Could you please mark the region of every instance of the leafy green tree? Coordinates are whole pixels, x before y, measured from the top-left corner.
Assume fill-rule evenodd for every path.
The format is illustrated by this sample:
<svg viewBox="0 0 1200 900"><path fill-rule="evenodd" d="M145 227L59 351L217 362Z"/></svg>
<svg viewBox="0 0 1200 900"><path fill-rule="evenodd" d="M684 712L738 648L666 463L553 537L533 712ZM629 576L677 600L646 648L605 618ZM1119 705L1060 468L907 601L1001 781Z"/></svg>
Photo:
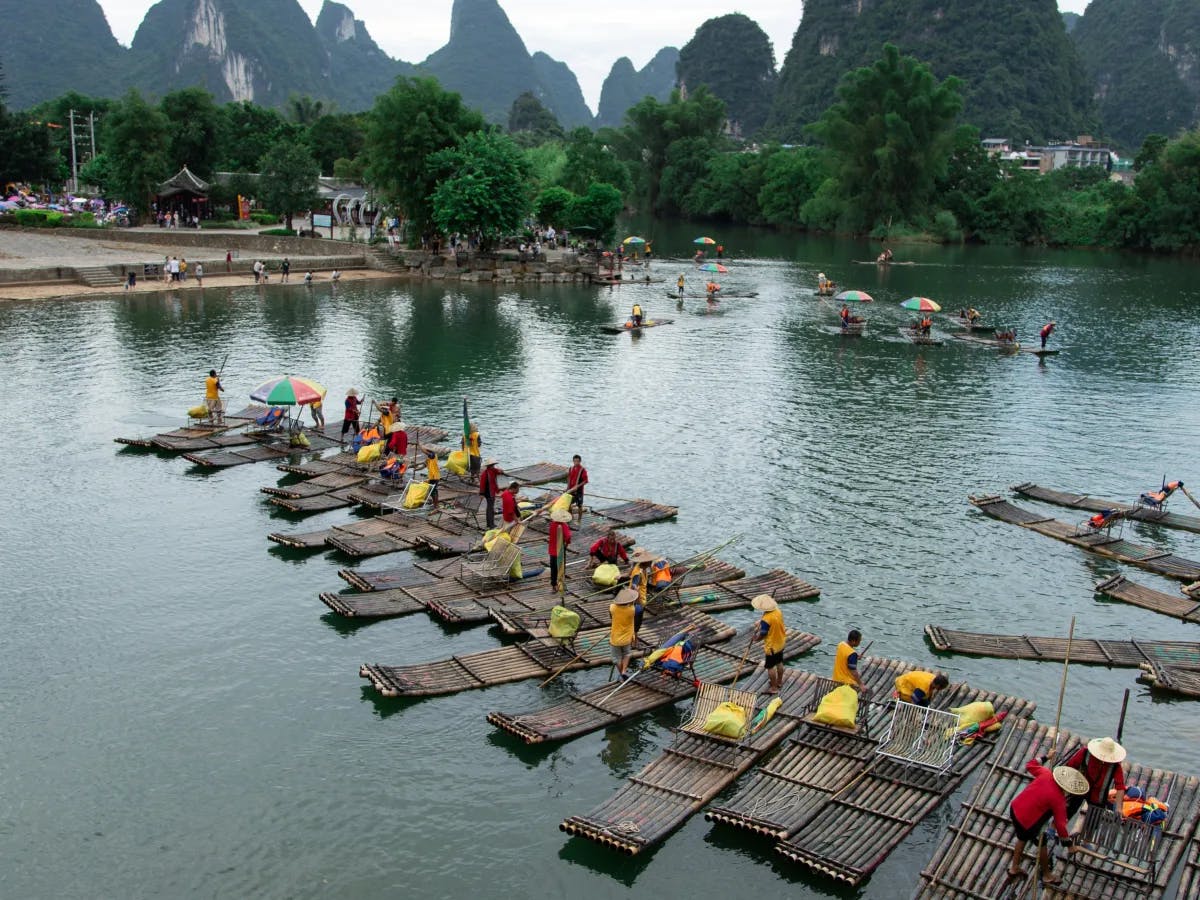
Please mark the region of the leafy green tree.
<svg viewBox="0 0 1200 900"><path fill-rule="evenodd" d="M1015 163L1005 163L1002 167L1002 176L980 202L975 230L988 243L1040 243L1045 232L1045 199L1039 175L1023 170Z"/></svg>
<svg viewBox="0 0 1200 900"><path fill-rule="evenodd" d="M1145 168L1159 160L1168 143L1168 138L1161 134L1154 133L1147 135L1134 159L1133 166L1135 172L1140 172Z"/></svg>
<svg viewBox="0 0 1200 900"><path fill-rule="evenodd" d="M528 147L563 139L565 132L552 112L546 108L533 92L525 91L514 99L508 117L507 130L520 145Z"/></svg>
<svg viewBox="0 0 1200 900"><path fill-rule="evenodd" d="M168 156L171 167L177 170L186 165L198 176L209 180L214 170L220 150L218 139L221 126L221 114L210 93L200 88L193 87L171 92L163 97L160 108L170 124Z"/></svg>
<svg viewBox="0 0 1200 900"><path fill-rule="evenodd" d="M258 199L272 212L285 216L287 229L293 229L293 216L296 211L307 210L318 204L317 181L321 171L305 145L289 141L281 141L270 148L259 163Z"/></svg>
<svg viewBox="0 0 1200 900"><path fill-rule="evenodd" d="M427 167L437 180L431 199L433 220L442 231L481 235L485 246L498 236L517 231L529 209L528 168L520 150L509 136L495 132L475 131L464 135L454 147L442 150L430 156Z"/></svg>
<svg viewBox="0 0 1200 900"><path fill-rule="evenodd" d="M100 153L91 159L79 169L79 179L82 184L97 186L103 194L110 195L114 193L112 173L107 155Z"/></svg>
<svg viewBox="0 0 1200 900"><path fill-rule="evenodd" d="M585 193L589 185L595 182L612 184L624 194L629 192L632 183L625 163L619 158L612 145L604 139L619 136L611 130L603 130L598 134L585 127L572 129L566 140L564 165L559 183L568 190L578 194Z"/></svg>
<svg viewBox="0 0 1200 900"><path fill-rule="evenodd" d="M616 221L623 208L621 193L612 185L604 183L592 183L583 195L576 197L570 208L568 215L571 230L582 232L605 242L611 241L615 235Z"/></svg>
<svg viewBox="0 0 1200 900"><path fill-rule="evenodd" d="M378 97L367 121L365 151L367 180L385 203L399 208L420 233L433 223L432 195L436 185L435 174L425 162L431 155L454 146L464 135L485 129L485 122L480 114L465 107L458 94L445 91L431 78L400 78L390 90Z"/></svg>
<svg viewBox="0 0 1200 900"><path fill-rule="evenodd" d="M61 158L53 148L48 130L43 123L35 121L28 115L9 113L0 94L0 187L11 181L43 183L53 180L60 180L64 173Z"/></svg>
<svg viewBox="0 0 1200 900"><path fill-rule="evenodd" d="M1141 249L1175 252L1200 248L1200 130L1185 133L1177 139L1168 142L1154 164L1146 166L1137 176L1132 194L1116 206L1113 227L1116 237L1124 245Z"/></svg>
<svg viewBox="0 0 1200 900"><path fill-rule="evenodd" d="M73 109L76 116L78 161L82 167L90 156L89 151L101 152L99 146L93 149L89 147L91 132L90 121L94 121L98 145L100 138L105 114L113 107L116 101L87 95L74 91L68 91L63 95L36 105L27 111L29 120L45 123L49 128L49 135L52 146L61 158L60 166L63 180L69 175L69 163L71 156L70 114Z"/></svg>
<svg viewBox="0 0 1200 900"><path fill-rule="evenodd" d="M729 119L746 138L756 133L767 120L776 87L775 56L770 40L758 24L742 13L733 13L709 20L703 23L689 42L681 49L677 66L679 80L691 91L704 84L726 104Z"/></svg>
<svg viewBox="0 0 1200 900"><path fill-rule="evenodd" d="M679 91L674 91L668 103L661 103L648 96L627 111L620 151L636 177L638 195L650 210L659 210L661 185L671 145L683 139L696 138L708 141L714 148L718 146L725 117L725 104L702 85L684 101ZM695 144L689 154L694 156ZM671 206L673 201L669 198L667 206ZM677 154L676 165L681 164Z"/></svg>
<svg viewBox="0 0 1200 900"><path fill-rule="evenodd" d="M709 172L709 165L717 153L714 140L706 137L686 137L671 142L667 149L660 181L659 199L654 211L669 216L699 212L689 201L689 195L698 185L702 184Z"/></svg>
<svg viewBox="0 0 1200 900"><path fill-rule="evenodd" d="M365 162L361 153L353 159L341 158L335 160L332 169L334 177L340 180L361 183L364 177Z"/></svg>
<svg viewBox="0 0 1200 900"><path fill-rule="evenodd" d="M576 199L576 195L562 187L552 186L542 191L535 200L533 208L534 214L539 223L553 226L561 229L567 225L569 214Z"/></svg>
<svg viewBox="0 0 1200 900"><path fill-rule="evenodd" d="M293 94L288 99L287 107L288 115L293 122L303 127L309 127L327 114L324 101L314 99L308 95L300 96Z"/></svg>
<svg viewBox="0 0 1200 900"><path fill-rule="evenodd" d="M561 183L567 160L566 152L563 144L557 140L524 149L524 155L529 168L531 183L535 193L545 187Z"/></svg>
<svg viewBox="0 0 1200 900"><path fill-rule="evenodd" d="M979 230L982 222L980 205L985 197L997 186L1001 172L999 159L989 153L981 146L979 129L963 124L955 131L954 142L945 175L939 178L936 191L938 203L953 215L956 221L969 237Z"/></svg>
<svg viewBox="0 0 1200 900"><path fill-rule="evenodd" d="M288 123L278 111L262 107L248 101L226 103L221 109L222 119L220 130L218 162L219 169L237 172L252 172L269 149L283 139L299 140L302 132L298 127Z"/></svg>
<svg viewBox="0 0 1200 900"><path fill-rule="evenodd" d="M769 224L796 227L808 224L803 216L803 208L816 194L826 176L826 168L823 155L814 148L797 148L793 149L780 149L768 157L758 198L762 219Z"/></svg>
<svg viewBox="0 0 1200 900"><path fill-rule="evenodd" d="M141 213L147 212L158 185L172 174L169 154L170 138L170 122L160 110L150 104L135 90L131 90L110 110L105 119L100 143L110 172L110 183L113 193Z"/></svg>
<svg viewBox="0 0 1200 900"><path fill-rule="evenodd" d="M914 221L928 213L938 179L945 176L955 140L954 122L962 106L959 81L952 76L939 84L929 68L913 58L902 56L894 45L886 44L882 56L874 65L849 72L838 86L838 100L811 130L830 150L831 166L855 227L865 229L894 220L898 223Z"/></svg>
<svg viewBox="0 0 1200 900"><path fill-rule="evenodd" d="M308 127L306 136L308 144L323 173L332 173L336 160L340 158L353 159L361 153L365 144L365 132L362 120L359 116L348 114L323 115Z"/></svg>

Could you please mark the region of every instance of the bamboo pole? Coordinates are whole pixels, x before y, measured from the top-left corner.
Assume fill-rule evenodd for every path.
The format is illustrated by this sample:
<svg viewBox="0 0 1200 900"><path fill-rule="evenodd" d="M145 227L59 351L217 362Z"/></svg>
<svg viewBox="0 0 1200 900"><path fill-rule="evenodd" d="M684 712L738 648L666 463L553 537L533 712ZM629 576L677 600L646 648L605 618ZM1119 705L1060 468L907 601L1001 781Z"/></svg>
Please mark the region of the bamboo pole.
<svg viewBox="0 0 1200 900"><path fill-rule="evenodd" d="M1068 635L1054 727L1055 731L1051 746L1051 760L1055 759L1059 742L1061 718L1063 708L1071 655L1076 618L1072 616ZM1037 854L1031 876L1034 900L1041 896L1041 882L1039 869L1042 852L1045 845L1045 835L1044 830L1039 836Z"/></svg>

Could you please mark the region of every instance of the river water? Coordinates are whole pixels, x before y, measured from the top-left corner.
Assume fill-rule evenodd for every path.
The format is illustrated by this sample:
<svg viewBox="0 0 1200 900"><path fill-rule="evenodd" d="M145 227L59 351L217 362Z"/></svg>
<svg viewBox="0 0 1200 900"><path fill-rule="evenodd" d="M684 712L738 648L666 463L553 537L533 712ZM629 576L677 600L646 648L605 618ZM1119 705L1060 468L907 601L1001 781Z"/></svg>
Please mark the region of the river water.
<svg viewBox="0 0 1200 900"><path fill-rule="evenodd" d="M679 555L744 535L725 555L753 572L780 565L823 587L820 601L786 606L788 623L820 634L826 643L795 665L824 672L848 626L860 626L877 654L901 657L1036 700L1053 720L1060 666L933 655L921 635L926 622L974 630L1064 635L1073 614L1083 637L1197 639L1196 627L1092 597L1092 581L1120 567L1066 545L978 515L965 498L1026 481L1127 499L1167 478L1200 479L1195 452L1200 435L1200 293L1194 264L1122 256L996 248L898 247L897 256L920 264L883 271L849 261L873 258L877 246L730 230L726 289L758 290L758 298L676 309L665 288L465 287L387 282L217 290L0 305L0 346L11 413L1 478L5 543L0 843L7 897L362 897L546 895L683 897L703 883L713 896L849 896L777 857L767 842L728 833L695 817L655 852L635 862L557 831L564 816L588 811L661 750L683 710L671 709L549 749L519 749L484 722L489 710L520 711L570 688L599 684L605 672L577 673L542 693L530 682L408 704L379 702L356 675L360 662L414 663L498 646L490 629L449 630L420 615L348 629L324 614L317 592L341 588L337 555L293 556L272 551L266 533L348 520L345 510L299 522L278 514L257 489L280 476L266 463L200 475L181 459L118 450L111 438L173 428L201 395L203 373L229 353L225 381L236 403L260 380L283 371L319 377L337 398L348 387L404 397L406 419L455 428L466 395L490 453L511 464L584 455L597 494L649 497L681 507L677 520L636 530L639 542ZM1072 669L1063 724L1090 734L1112 731L1124 687L1134 688L1125 740L1136 760L1196 771L1197 705L1156 699L1126 670ZM1044 362L959 343L917 349L897 335L898 301L916 293L1014 325L1028 339L1051 317L1062 353ZM856 893L875 898L906 896L957 805L948 802ZM875 294L868 337L842 339L832 309L811 297L817 271ZM633 300L677 322L637 337L599 335L597 326L622 319ZM1200 558L1200 536L1132 525L1133 539ZM655 253L688 255L696 230L655 226ZM691 266L660 259L654 268L672 281ZM1175 592L1174 584L1137 572L1136 580Z"/></svg>

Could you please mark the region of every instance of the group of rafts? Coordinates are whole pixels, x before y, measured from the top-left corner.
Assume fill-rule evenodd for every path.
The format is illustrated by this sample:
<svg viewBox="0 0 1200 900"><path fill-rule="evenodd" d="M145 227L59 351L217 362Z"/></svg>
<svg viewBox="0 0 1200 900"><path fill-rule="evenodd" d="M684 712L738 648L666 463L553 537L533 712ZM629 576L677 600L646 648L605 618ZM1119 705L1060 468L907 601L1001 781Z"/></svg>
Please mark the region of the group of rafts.
<svg viewBox="0 0 1200 900"><path fill-rule="evenodd" d="M950 336L955 339L993 348L1003 353L1027 352L1039 357L1058 354L1058 350L1045 346L1056 327L1056 322L1049 321L1039 330L1040 348L1025 348L1018 342L1016 328L985 323L980 313L973 308L963 308L949 318L950 322L962 330ZM863 290L842 290L823 273L819 273L815 295L827 303L832 301L839 318L840 333L850 338L865 335L868 322L859 305L874 302L874 298ZM942 312L942 305L927 297L913 296L900 303L901 308L917 314L912 320L898 328L899 334L914 344L928 346L941 346L945 342L933 332L933 314ZM989 331L992 337L984 337Z"/></svg>
<svg viewBox="0 0 1200 900"><path fill-rule="evenodd" d="M967 897L1011 896L1014 879L1025 877L1007 825L995 826L1016 800L1027 828L1038 817L1053 821L1102 753L1119 754L1110 740L1093 753L1087 740L1062 732L1052 735L1032 720L1033 702L946 682L903 662L857 653L857 634L840 644L833 679L791 667L772 697L767 672L756 664L741 678L751 647L711 613L751 606L769 612L782 602L817 596L817 589L781 571L750 577L707 551L674 561L642 549L629 560L649 582L634 653L645 661L630 680L579 690L524 711L490 713L492 724L530 744L563 741L693 697L692 711L665 751L592 811L563 820L563 830L633 854L655 846L702 808L709 820L770 838L776 851L814 871L859 884L990 755L994 761L923 874L919 895ZM569 469L542 464L510 470L505 482L537 470L541 482L565 478L569 489L536 497L507 541L485 533L478 489L467 476L442 474L440 507L405 508L409 490L355 452L342 450L324 459L283 465L301 496L340 491L356 480L361 492L349 495L386 512L375 519L325 529L326 541L280 542L365 556L408 548L427 552L388 569L341 571L356 591L321 597L336 614L380 619L424 611L461 624L494 621L525 640L515 646L406 666L363 665L361 672L383 696L431 696L535 677L550 681L563 673L606 666L614 596L638 578L619 550L633 542L612 527L673 516L674 509L638 501L572 514ZM1110 797L1108 781L1088 781L1086 791L1099 799L1072 840L1077 850L1058 874L1044 869L1047 886L1057 879L1091 897L1134 888L1139 896L1160 896L1195 828L1200 802L1200 780L1137 765L1122 771L1127 794ZM1063 763L1084 761L1076 776L1036 768L1032 786L1020 772L1020 762L1048 755ZM556 525L563 578L555 587L537 573ZM788 629L782 658L794 659L820 642L815 635ZM221 426L193 421L188 433L207 432L214 439L257 427L235 418ZM715 806L711 801L756 765L754 775ZM516 544L525 560L524 571L499 549ZM176 450L169 434L151 442L158 450ZM438 430L423 426L410 432L428 443ZM575 541L563 544L567 522L576 526ZM850 680L845 669L852 654L860 657ZM502 558L503 572L488 568L492 557ZM1199 866L1184 874L1194 889ZM757 622L743 637L761 634Z"/></svg>

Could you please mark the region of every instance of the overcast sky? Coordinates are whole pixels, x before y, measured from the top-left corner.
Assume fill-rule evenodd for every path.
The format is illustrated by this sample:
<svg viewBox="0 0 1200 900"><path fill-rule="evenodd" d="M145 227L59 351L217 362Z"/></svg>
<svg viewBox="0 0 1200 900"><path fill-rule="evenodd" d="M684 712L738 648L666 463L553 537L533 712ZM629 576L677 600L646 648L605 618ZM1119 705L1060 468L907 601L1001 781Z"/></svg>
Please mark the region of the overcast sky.
<svg viewBox="0 0 1200 900"><path fill-rule="evenodd" d="M588 3L577 0L499 0L531 53L540 50L568 64L578 77L587 103L595 112L603 80L617 57L628 56L639 69L663 46L683 46L703 21L738 9L757 21L773 41L778 65L782 63L799 20L800 3L795 0L753 0L738 7L727 0L612 0L601 3ZM418 63L448 40L452 0L425 0L401 3L396 0L342 0L365 23L373 38L390 56ZM152 0L99 0L118 40L127 46ZM1081 13L1089 0L1059 0L1062 9ZM299 0L314 21L323 0Z"/></svg>

